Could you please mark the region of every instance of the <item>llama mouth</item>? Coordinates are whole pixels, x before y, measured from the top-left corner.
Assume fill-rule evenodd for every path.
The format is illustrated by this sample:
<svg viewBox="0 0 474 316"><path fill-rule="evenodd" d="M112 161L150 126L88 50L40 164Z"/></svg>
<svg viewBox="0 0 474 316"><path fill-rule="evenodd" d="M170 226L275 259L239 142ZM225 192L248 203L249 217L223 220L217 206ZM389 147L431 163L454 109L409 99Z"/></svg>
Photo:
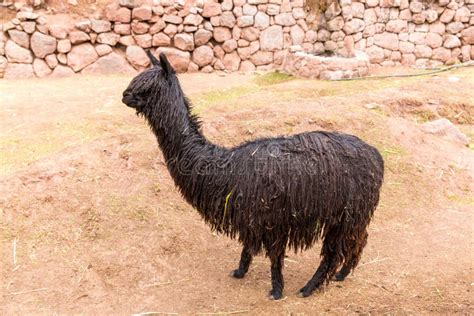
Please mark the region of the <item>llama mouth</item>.
<svg viewBox="0 0 474 316"><path fill-rule="evenodd" d="M124 95L122 99L122 103L123 103L129 107L136 108L133 104L133 99L131 95Z"/></svg>

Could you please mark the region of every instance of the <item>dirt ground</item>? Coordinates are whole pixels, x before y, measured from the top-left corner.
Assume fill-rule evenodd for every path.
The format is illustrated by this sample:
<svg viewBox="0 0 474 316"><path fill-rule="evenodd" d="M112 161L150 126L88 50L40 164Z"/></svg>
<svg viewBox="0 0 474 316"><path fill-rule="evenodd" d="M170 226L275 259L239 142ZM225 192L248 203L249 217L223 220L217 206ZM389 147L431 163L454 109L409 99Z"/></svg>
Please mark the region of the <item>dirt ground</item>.
<svg viewBox="0 0 474 316"><path fill-rule="evenodd" d="M237 280L227 276L237 265L241 249L237 242L212 234L194 210L183 201L170 178L155 140L146 124L121 102L121 93L132 78L125 76L83 77L55 80L0 81L0 243L1 313L6 315L43 314L217 314L364 314L473 313L474 149L422 132L421 123L439 117L447 117L472 139L474 135L474 71L473 67L433 76L372 81L334 82L294 80L278 75L247 76L190 74L179 77L204 124L204 132L210 140L226 146L261 136L285 135L316 129L338 130L357 135L378 148L386 161L386 175L381 200L369 230L369 240L358 268L344 283L331 283L323 290L304 300L295 294L312 275L319 262L319 247L297 254L289 253L285 261L285 299L276 302L266 299L271 285L268 260L262 256L256 258L245 279Z"/></svg>
<svg viewBox="0 0 474 316"><path fill-rule="evenodd" d="M82 19L85 17L100 18L104 8L111 3L111 0L76 0L77 5L73 5L64 0L47 0L46 5L36 8L36 12L41 12L48 13L49 17L48 25L52 22L57 23L62 21L54 21L61 18L63 14L67 13L70 20ZM16 11L5 7L0 7L0 23L4 23L12 19L16 16ZM58 14L58 17L53 15Z"/></svg>

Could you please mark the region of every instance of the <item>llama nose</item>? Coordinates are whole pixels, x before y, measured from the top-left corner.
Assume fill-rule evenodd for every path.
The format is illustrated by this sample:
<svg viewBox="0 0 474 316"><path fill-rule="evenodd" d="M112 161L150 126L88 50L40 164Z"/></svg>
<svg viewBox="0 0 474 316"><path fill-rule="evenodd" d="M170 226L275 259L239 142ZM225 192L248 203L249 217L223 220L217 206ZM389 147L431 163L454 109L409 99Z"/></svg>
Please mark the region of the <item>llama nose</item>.
<svg viewBox="0 0 474 316"><path fill-rule="evenodd" d="M122 103L127 104L125 105L130 106L131 104L131 99L132 101L131 95L130 93L124 92L123 95L122 99Z"/></svg>

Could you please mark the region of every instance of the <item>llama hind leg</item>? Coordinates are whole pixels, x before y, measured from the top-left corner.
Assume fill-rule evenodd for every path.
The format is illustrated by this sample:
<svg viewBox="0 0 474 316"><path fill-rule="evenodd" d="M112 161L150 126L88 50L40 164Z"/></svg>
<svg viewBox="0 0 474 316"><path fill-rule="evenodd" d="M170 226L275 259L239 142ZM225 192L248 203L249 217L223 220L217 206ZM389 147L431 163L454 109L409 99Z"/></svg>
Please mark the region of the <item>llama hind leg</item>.
<svg viewBox="0 0 474 316"><path fill-rule="evenodd" d="M235 270L231 272L231 276L232 276L239 279L244 277L246 273L247 273L252 260L252 255L249 250L248 247L244 246L242 250L241 256L238 269Z"/></svg>
<svg viewBox="0 0 474 316"><path fill-rule="evenodd" d="M340 282L344 281L346 277L350 274L351 270L350 266L348 264L344 264L340 271L336 273L335 277L334 278L335 281L339 281Z"/></svg>
<svg viewBox="0 0 474 316"><path fill-rule="evenodd" d="M282 271L284 263L284 249L281 254L276 256L270 256L271 264L271 272L272 284L272 288L269 293L269 298L273 300L280 300L283 294L284 282Z"/></svg>
<svg viewBox="0 0 474 316"><path fill-rule="evenodd" d="M345 254L345 261L343 266L339 272L335 276L335 281L343 281L349 275L351 271L353 271L358 264L363 250L367 243L368 234L365 228L357 237L355 240L352 240Z"/></svg>
<svg viewBox="0 0 474 316"><path fill-rule="evenodd" d="M342 264L343 258L341 255L342 242L337 228L332 228L326 235L321 252L322 259L320 264L312 278L307 283L304 287L300 289L300 295L304 297L310 296L314 290L319 289L323 284L328 282L334 275L338 267Z"/></svg>

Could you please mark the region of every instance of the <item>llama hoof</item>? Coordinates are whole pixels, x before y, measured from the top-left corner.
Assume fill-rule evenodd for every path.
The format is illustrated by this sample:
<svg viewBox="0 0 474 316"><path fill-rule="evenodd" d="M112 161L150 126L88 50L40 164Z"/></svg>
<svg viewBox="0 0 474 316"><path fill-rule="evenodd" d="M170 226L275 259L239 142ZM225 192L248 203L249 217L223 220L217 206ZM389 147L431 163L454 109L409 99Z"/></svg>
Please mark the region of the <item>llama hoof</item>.
<svg viewBox="0 0 474 316"><path fill-rule="evenodd" d="M334 276L333 280L339 282L340 282L344 281L347 275L346 275L342 273L338 273Z"/></svg>
<svg viewBox="0 0 474 316"><path fill-rule="evenodd" d="M298 296L303 298L306 297L310 296L312 294L313 290L311 290L307 287L309 286L305 286L299 290Z"/></svg>
<svg viewBox="0 0 474 316"><path fill-rule="evenodd" d="M230 276L234 278L241 279L245 276L245 272L239 271L241 270L235 269L237 270L233 270L230 274Z"/></svg>
<svg viewBox="0 0 474 316"><path fill-rule="evenodd" d="M298 296L302 298L305 298L311 296L312 292L310 291L307 291L303 292L299 292Z"/></svg>
<svg viewBox="0 0 474 316"><path fill-rule="evenodd" d="M270 290L269 295L269 299L272 300L278 300L282 298L282 291L278 290Z"/></svg>

